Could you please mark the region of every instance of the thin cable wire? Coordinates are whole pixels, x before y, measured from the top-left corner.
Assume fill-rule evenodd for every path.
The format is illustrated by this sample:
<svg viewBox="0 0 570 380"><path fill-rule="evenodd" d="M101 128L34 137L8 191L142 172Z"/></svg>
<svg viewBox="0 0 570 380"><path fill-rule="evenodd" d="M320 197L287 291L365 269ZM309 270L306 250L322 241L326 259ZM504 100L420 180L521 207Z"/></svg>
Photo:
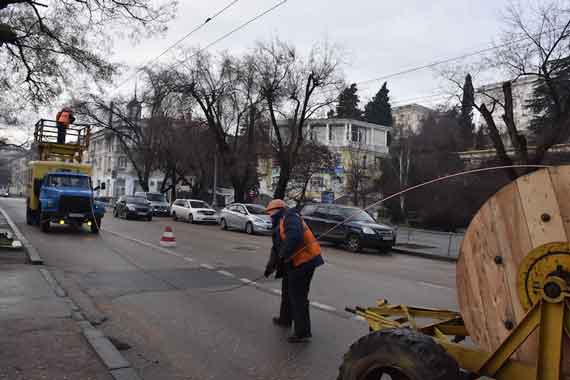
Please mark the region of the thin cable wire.
<svg viewBox="0 0 570 380"><path fill-rule="evenodd" d="M185 58L184 62L175 63L167 67L170 69L176 67L194 57L203 51L213 46L239 31L244 28L248 25L259 19L269 13L288 2L288 0L282 0L282 1L255 16L239 26L228 32L202 48L197 49L197 51L193 54L187 58Z"/></svg>
<svg viewBox="0 0 570 380"><path fill-rule="evenodd" d="M521 38L509 41L499 45L478 50L450 58L434 61L430 63L414 67L382 76L357 82L355 83L358 85L389 79L395 77L438 66L447 63L467 58L485 53L512 45L531 39L528 35ZM550 30L554 32L563 29L566 27L561 27ZM531 36L535 38L540 36L540 34Z"/></svg>
<svg viewBox="0 0 570 380"><path fill-rule="evenodd" d="M175 47L187 39L192 35L201 29L207 24L223 13L237 3L240 0L234 0L210 17L208 17L205 21L194 28L189 32L181 38L167 48L157 56L144 64L143 67L150 65L157 61L168 52ZM138 68L134 73L119 84L115 88L115 90L121 87L130 80L137 75L141 68Z"/></svg>
<svg viewBox="0 0 570 380"><path fill-rule="evenodd" d="M502 170L512 168L532 168L543 169L553 167L549 165L509 165L505 166L499 166L476 169L455 173L427 181L417 185L412 186L381 199L364 208L365 211L382 203L411 191L413 191L431 184L451 179L457 177L473 174L492 171ZM250 285L262 279L265 276L261 276L249 283L245 283L230 287L208 291L210 293L223 293L232 291ZM355 212L355 213L337 224L318 237L316 240L319 241L325 236L329 234L337 228L348 222L353 218L359 214L359 212ZM299 249L303 249L309 245L306 245Z"/></svg>

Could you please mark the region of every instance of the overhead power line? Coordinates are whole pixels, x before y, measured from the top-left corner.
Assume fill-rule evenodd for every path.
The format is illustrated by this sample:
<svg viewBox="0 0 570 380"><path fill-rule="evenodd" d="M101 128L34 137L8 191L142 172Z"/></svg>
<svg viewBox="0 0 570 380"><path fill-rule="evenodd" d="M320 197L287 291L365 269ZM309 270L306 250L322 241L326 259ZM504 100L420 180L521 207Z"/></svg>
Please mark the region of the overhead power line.
<svg viewBox="0 0 570 380"><path fill-rule="evenodd" d="M223 35L210 43L204 47L200 49L189 58L192 58L200 52L206 50L241 30L250 24L254 22L288 2L288 0L283 0L266 10L260 13L242 24ZM171 67L177 66L179 64L173 64Z"/></svg>
<svg viewBox="0 0 570 380"><path fill-rule="evenodd" d="M499 49L528 40L532 38L540 37L540 34L532 36L526 36L506 42L502 44L474 51L457 56L445 59L434 61L430 63L414 67L382 76L356 82L357 85L361 85L388 79L399 76L419 71L455 61L475 56L495 50ZM566 28L564 27L551 29L552 32Z"/></svg>
<svg viewBox="0 0 570 380"><path fill-rule="evenodd" d="M240 0L233 0L224 7L211 16L207 18L204 22L198 25L178 40L169 46L157 56L150 60L145 63L142 67L150 65L154 63L175 47L177 46L204 27L207 24L236 4ZM130 80L137 75L141 68L138 68L135 72L119 84L114 88L117 89L121 87Z"/></svg>

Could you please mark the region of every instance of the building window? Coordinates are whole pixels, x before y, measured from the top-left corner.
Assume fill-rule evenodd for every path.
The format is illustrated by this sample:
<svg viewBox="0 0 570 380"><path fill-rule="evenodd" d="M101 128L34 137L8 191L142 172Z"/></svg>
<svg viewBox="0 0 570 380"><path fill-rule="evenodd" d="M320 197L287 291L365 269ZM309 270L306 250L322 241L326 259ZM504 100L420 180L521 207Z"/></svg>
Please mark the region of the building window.
<svg viewBox="0 0 570 380"><path fill-rule="evenodd" d="M311 182L311 188L315 189L319 189L324 187L324 179L325 178L318 176L311 178L310 184Z"/></svg>
<svg viewBox="0 0 570 380"><path fill-rule="evenodd" d="M354 142L362 142L362 129L358 127L354 126L352 126L351 131L351 141Z"/></svg>
<svg viewBox="0 0 570 380"><path fill-rule="evenodd" d="M125 169L127 166L127 158L124 156L120 156L118 159L118 167L122 169Z"/></svg>

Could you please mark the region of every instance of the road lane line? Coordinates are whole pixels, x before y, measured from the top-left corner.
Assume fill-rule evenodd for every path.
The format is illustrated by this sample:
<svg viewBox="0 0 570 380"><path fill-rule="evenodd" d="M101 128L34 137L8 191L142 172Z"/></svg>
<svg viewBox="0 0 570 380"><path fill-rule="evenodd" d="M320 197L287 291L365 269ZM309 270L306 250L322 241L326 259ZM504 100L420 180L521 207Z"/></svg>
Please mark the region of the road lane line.
<svg viewBox="0 0 570 380"><path fill-rule="evenodd" d="M194 259L189 257L184 257L183 259L186 261L190 262L194 262Z"/></svg>
<svg viewBox="0 0 570 380"><path fill-rule="evenodd" d="M210 270L214 270L215 268L212 266L208 264L200 264L200 267Z"/></svg>
<svg viewBox="0 0 570 380"><path fill-rule="evenodd" d="M247 284L251 284L254 282L246 278L240 278L240 281Z"/></svg>
<svg viewBox="0 0 570 380"><path fill-rule="evenodd" d="M169 249L160 246L129 236L113 231L110 230L106 228L101 228L101 230L124 239L127 240L134 242L139 244L153 249L158 250L169 255L177 257L182 257L182 255Z"/></svg>
<svg viewBox="0 0 570 380"><path fill-rule="evenodd" d="M363 317L359 315L356 315L352 317L353 320L362 321L366 321L366 318Z"/></svg>
<svg viewBox="0 0 570 380"><path fill-rule="evenodd" d="M315 307L323 310L330 311L336 311L336 308L333 307L328 305L319 303L320 302L311 301L310 304Z"/></svg>
<svg viewBox="0 0 570 380"><path fill-rule="evenodd" d="M444 286L431 283L427 282L417 282L420 284L424 286L439 289L451 289L451 288Z"/></svg>
<svg viewBox="0 0 570 380"><path fill-rule="evenodd" d="M235 275L231 273L224 270L218 270L217 273L221 274L228 277L235 277Z"/></svg>

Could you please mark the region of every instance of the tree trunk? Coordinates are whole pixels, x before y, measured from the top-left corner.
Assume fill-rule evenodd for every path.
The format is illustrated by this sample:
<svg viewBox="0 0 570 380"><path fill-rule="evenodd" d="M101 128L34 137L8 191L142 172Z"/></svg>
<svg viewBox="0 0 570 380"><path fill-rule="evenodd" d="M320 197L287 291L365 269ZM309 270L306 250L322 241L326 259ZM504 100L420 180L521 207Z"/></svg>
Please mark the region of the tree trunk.
<svg viewBox="0 0 570 380"><path fill-rule="evenodd" d="M177 199L176 198L177 193L176 192L177 179L177 175L175 167L173 167L171 173L171 178L172 186L170 190L171 190L171 194L170 201L172 202Z"/></svg>
<svg viewBox="0 0 570 380"><path fill-rule="evenodd" d="M508 155L505 148L504 144L501 138L497 127L492 115L491 110L490 112L484 103L478 109L485 120L488 129L489 135L492 141L499 159L504 166L509 166L513 165L513 161ZM518 178L518 174L514 168L508 168L504 170L506 170L507 174L512 181Z"/></svg>
<svg viewBox="0 0 570 380"><path fill-rule="evenodd" d="M281 162L279 180L277 184L276 188L274 192L274 199L285 199L287 187L290 178L291 172L288 160L286 163L283 159Z"/></svg>

